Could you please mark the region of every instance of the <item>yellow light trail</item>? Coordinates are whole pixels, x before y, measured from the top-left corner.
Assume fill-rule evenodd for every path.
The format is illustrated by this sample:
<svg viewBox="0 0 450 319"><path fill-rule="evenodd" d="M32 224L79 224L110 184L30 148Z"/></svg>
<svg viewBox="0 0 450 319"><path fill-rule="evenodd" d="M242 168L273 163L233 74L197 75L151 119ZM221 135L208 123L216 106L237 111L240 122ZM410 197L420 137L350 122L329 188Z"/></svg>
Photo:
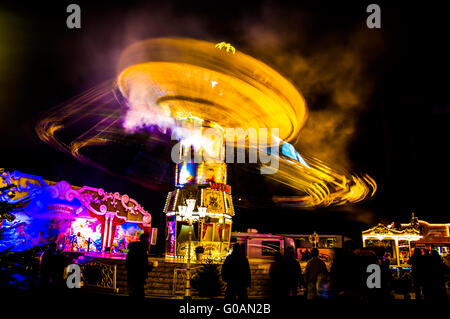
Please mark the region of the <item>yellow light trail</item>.
<svg viewBox="0 0 450 319"><path fill-rule="evenodd" d="M283 76L264 63L235 49L227 42L215 44L199 40L179 38L157 38L136 43L125 50L118 63L118 75L115 81L114 91L121 104L128 106L125 115L119 111L120 107L92 106L105 92L104 88L92 92L83 99L70 102L72 110L59 111L43 120L37 127L38 135L46 142L61 146L76 157L83 160L80 149L92 145L104 144L125 134L123 128L128 132L155 125L163 129L177 127L179 120L190 118L202 122L207 121L210 126L219 128L223 131L227 128L279 128L279 139L288 142L299 136L301 129L307 118L307 109L305 100L298 90ZM375 181L367 175L360 176L341 170L337 170L315 158L303 156L303 162L280 154L278 173L267 176L298 191L299 196L284 197L275 195L273 200L278 203L307 207L338 205L355 202L374 196L377 187ZM87 132L78 136L64 147L55 134L65 128L63 123L76 124L75 118L83 118L87 113L99 119ZM231 50L233 54L223 54L222 49ZM101 117L109 119L104 124Z"/></svg>

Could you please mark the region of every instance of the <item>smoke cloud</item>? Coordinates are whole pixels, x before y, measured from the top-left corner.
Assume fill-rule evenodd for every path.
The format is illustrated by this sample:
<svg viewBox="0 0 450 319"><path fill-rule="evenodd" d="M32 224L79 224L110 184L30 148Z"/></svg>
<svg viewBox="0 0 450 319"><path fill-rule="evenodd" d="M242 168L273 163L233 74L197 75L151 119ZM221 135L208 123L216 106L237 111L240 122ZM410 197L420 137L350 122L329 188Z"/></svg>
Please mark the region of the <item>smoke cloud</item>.
<svg viewBox="0 0 450 319"><path fill-rule="evenodd" d="M348 169L352 166L348 156L348 148L358 131L358 122L361 111L365 109L374 87L370 71L370 63L383 49L380 33L369 37L362 19L361 24L353 26L350 32L335 31L323 29L320 33L311 31L311 19L306 18L307 12L294 14L295 19L285 19L287 13L267 5L258 18L246 17L242 27L246 29L242 40L250 54L262 59L292 81L304 96L309 108L309 117L297 140L291 142L303 152L329 163Z"/></svg>

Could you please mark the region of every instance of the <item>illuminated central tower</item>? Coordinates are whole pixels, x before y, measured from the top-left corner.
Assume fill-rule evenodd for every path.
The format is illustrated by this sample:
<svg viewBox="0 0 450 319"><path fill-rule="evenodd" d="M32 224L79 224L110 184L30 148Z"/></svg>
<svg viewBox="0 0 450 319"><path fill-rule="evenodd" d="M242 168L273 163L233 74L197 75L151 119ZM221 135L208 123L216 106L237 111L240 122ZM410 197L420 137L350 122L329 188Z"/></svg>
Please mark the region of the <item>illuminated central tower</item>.
<svg viewBox="0 0 450 319"><path fill-rule="evenodd" d="M189 226L188 222L183 221L179 206L186 206L189 199L195 199L194 211L198 211L198 207L206 207L206 216L201 216L192 225L191 257L195 257L195 249L199 246L203 247L203 257L218 259L223 258L229 250L232 224L232 218L234 211L231 194L231 188L227 183L227 169L225 161L225 154L224 133L222 128L216 124L193 117L183 118L184 130L178 144L179 148L175 151L178 161L175 172L175 191L169 192L164 211L166 218L166 257L186 258L188 253L188 238Z"/></svg>

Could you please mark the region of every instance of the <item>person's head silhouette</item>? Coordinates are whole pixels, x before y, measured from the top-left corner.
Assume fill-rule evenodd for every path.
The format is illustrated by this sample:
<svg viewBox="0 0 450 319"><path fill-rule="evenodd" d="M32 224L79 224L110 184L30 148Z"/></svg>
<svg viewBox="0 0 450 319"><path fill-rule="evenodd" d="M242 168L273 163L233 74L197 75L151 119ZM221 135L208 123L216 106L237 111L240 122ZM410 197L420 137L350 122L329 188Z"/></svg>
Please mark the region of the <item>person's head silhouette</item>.
<svg viewBox="0 0 450 319"><path fill-rule="evenodd" d="M436 256L440 257L439 253L437 253L439 252L435 250L431 250L431 256Z"/></svg>
<svg viewBox="0 0 450 319"><path fill-rule="evenodd" d="M53 242L49 244L48 249L49 252L52 253L56 252L56 250L57 246L55 242Z"/></svg>
<svg viewBox="0 0 450 319"><path fill-rule="evenodd" d="M287 256L290 257L294 257L294 248L292 246L288 246L287 251Z"/></svg>
<svg viewBox="0 0 450 319"><path fill-rule="evenodd" d="M343 245L344 250L346 250L352 252L355 250L356 250L357 246L355 242L352 240L346 240Z"/></svg>
<svg viewBox="0 0 450 319"><path fill-rule="evenodd" d="M422 255L422 253L421 249L417 248L415 248L414 251L413 255L418 256Z"/></svg>
<svg viewBox="0 0 450 319"><path fill-rule="evenodd" d="M317 248L313 248L311 251L311 254L313 258L317 258L319 256L319 252Z"/></svg>
<svg viewBox="0 0 450 319"><path fill-rule="evenodd" d="M240 247L239 243L235 243L234 245L233 243L232 250L232 255L235 256L239 256L240 254Z"/></svg>
<svg viewBox="0 0 450 319"><path fill-rule="evenodd" d="M386 253L386 249L383 247L376 247L375 251L376 255L378 258L382 258L384 257Z"/></svg>
<svg viewBox="0 0 450 319"><path fill-rule="evenodd" d="M276 252L274 255L274 261L277 262L281 262L283 258L281 253L280 252Z"/></svg>
<svg viewBox="0 0 450 319"><path fill-rule="evenodd" d="M149 238L148 234L144 234L146 233L142 234L141 234L139 238L140 243L141 243L146 250L148 249L149 245Z"/></svg>

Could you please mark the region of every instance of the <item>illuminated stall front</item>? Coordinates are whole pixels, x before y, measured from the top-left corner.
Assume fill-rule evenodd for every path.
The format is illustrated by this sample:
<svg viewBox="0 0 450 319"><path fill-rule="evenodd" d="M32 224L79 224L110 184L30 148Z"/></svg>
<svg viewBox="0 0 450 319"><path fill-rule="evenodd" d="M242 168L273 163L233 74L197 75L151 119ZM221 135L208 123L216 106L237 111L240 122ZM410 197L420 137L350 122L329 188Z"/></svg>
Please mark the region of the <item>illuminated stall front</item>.
<svg viewBox="0 0 450 319"><path fill-rule="evenodd" d="M372 228L362 232L363 247L384 247L389 255L390 263L391 266L396 267L405 266L411 255L411 242L418 240L422 237L417 229L413 227L406 227L400 230L396 229L391 225L387 226L380 223L376 226Z"/></svg>
<svg viewBox="0 0 450 319"><path fill-rule="evenodd" d="M61 249L68 251L93 252L102 252L107 251L115 253L126 252L129 242L137 240L139 235L144 232L151 233L151 215L146 211L134 200L127 195L121 195L117 193L110 193L103 190L86 186L82 187L72 186L65 181L55 182L47 181L40 177L16 172L11 173L5 172L0 176L0 188L11 184L14 197L0 199L12 203L23 203L23 208L13 214L17 217L12 221L3 221L3 226L14 226L7 239L0 242L0 250L8 248L19 251L37 245L55 241Z"/></svg>
<svg viewBox="0 0 450 319"><path fill-rule="evenodd" d="M414 217L414 213L410 222L406 224L401 224L401 227L414 227L419 230L419 231L422 236L420 239L415 241L411 243L413 248L417 248L421 249L424 248L428 250L436 250L440 255L445 256L450 253L450 223L429 223Z"/></svg>
<svg viewBox="0 0 450 319"><path fill-rule="evenodd" d="M363 245L366 247L381 246L386 248L391 255L391 266L407 266L407 262L410 258L412 254L412 250L415 248L431 250L436 250L442 256L446 256L450 250L450 223L443 223L435 224L426 222L415 217L413 212L410 223L392 223L389 225L380 224L368 230L362 232Z"/></svg>
<svg viewBox="0 0 450 319"><path fill-rule="evenodd" d="M231 188L227 183L227 170L225 162L223 161L224 155L223 139L219 138L213 141L208 149L204 144L196 145L196 141L181 141L179 150L180 162L176 167L175 180L176 189L168 194L164 212L166 216L166 257L184 258L188 257L189 235L189 230L191 227L191 257L194 258L198 256L199 249L201 249L203 257L221 259L226 255L230 247L231 230L234 211L231 194ZM184 218L186 209L194 213L195 221L190 225ZM200 162L195 162L189 156L195 153L205 159ZM203 131L207 124L201 121L200 126Z"/></svg>

